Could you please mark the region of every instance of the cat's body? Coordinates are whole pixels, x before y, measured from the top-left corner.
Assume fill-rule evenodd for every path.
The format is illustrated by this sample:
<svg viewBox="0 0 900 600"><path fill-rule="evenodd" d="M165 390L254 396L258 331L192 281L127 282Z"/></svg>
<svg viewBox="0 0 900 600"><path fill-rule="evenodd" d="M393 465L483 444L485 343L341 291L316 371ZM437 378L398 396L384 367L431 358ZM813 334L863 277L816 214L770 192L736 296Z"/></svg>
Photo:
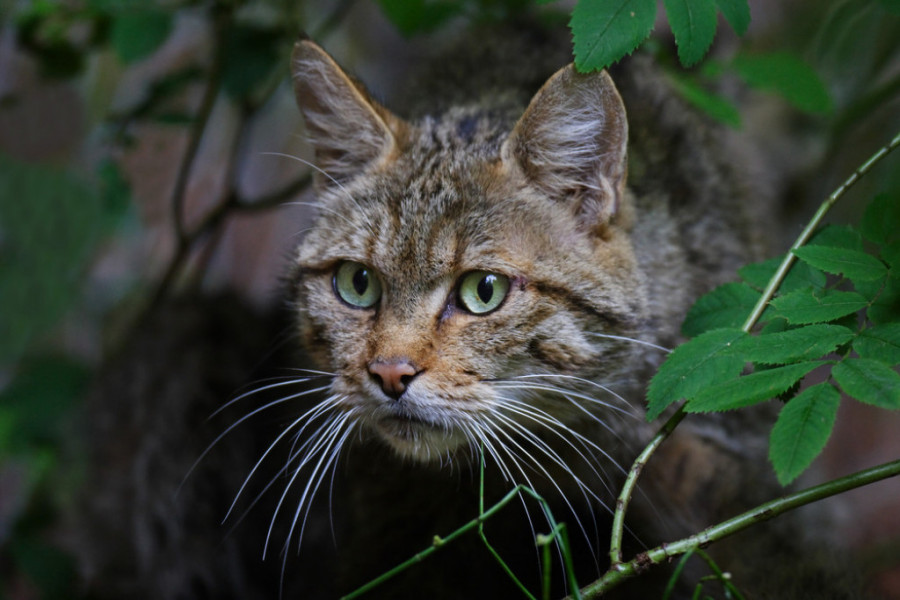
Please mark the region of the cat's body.
<svg viewBox="0 0 900 600"><path fill-rule="evenodd" d="M736 145L731 135L684 107L662 76L641 56L612 73L580 75L546 49L561 43L536 32L467 46L428 83L410 89L409 120L401 120L365 94L314 42L299 41L293 60L295 91L316 153L319 217L294 258L290 297L302 347L324 376L312 374L307 387L322 388L318 406L305 395L301 384L268 388L274 394L273 419L248 419L235 430L255 439L245 457L203 463L179 503L209 501L192 491L196 481L219 477L236 492L251 472L250 500L284 467L271 490L222 547L232 554L202 561L193 578L147 592L147 597L268 597L281 587L287 597L334 598L390 568L477 515L479 452L485 452L485 502L488 507L516 483L528 484L549 501L556 519L567 522L582 585L606 568L609 507L636 452L659 426L644 423L643 388L656 365L679 339L678 328L690 301L760 256L760 231L771 195L750 152ZM687 420L646 468L626 535L627 554L709 525L778 492L765 460L766 411ZM389 583L375 590L372 598L514 598L517 590L473 533L452 543ZM548 525L536 503L515 501L485 528L490 540L528 586L539 585L534 533L547 533ZM777 576L760 577L774 561L773 548L792 557L804 543L796 521L775 533L761 527L760 544L723 546L723 567L735 571L736 584L760 595L785 588ZM665 573L622 590L623 597L653 597L664 589ZM268 565L277 567L257 578L247 555L267 547ZM273 400L262 393L235 402L243 415ZM136 567L135 580L153 581L153 568ZM688 574L678 593L690 594L694 583ZM157 550L178 564L178 548ZM187 408L176 404L175 421L188 418ZM564 590L557 564L555 589Z"/></svg>

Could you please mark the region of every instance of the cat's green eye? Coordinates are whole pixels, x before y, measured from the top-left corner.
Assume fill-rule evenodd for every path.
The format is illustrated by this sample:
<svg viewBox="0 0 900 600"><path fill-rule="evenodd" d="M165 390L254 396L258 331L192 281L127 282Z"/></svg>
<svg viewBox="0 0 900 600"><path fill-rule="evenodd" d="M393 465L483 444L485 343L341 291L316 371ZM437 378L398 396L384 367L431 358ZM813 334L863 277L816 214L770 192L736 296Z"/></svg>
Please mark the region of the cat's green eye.
<svg viewBox="0 0 900 600"><path fill-rule="evenodd" d="M375 305L382 295L382 287L379 277L373 269L361 263L350 261L345 261L340 264L335 272L333 283L335 291L339 298L351 306L361 308L369 308Z"/></svg>
<svg viewBox="0 0 900 600"><path fill-rule="evenodd" d="M507 277L502 275L483 271L473 271L463 276L459 288L459 301L465 309L474 314L485 314L494 310L502 303L509 290L509 281Z"/></svg>

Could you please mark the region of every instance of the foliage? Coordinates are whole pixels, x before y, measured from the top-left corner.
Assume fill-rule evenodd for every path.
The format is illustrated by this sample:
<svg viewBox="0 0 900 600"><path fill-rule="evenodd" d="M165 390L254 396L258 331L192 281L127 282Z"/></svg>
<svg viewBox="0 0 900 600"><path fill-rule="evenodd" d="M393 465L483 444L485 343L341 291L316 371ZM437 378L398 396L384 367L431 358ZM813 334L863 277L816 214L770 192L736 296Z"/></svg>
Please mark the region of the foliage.
<svg viewBox="0 0 900 600"><path fill-rule="evenodd" d="M0 362L11 360L21 355L33 338L45 332L56 323L77 298L83 274L99 242L121 215L127 204L127 191L122 188L117 169L110 163L104 163L100 169L101 180L94 189L80 178L64 170L23 163L0 156L0 178L4 183L3 196L23 200L0 202L0 221L3 225L4 252L0 255L0 313L18 318L0 320Z"/></svg>
<svg viewBox="0 0 900 600"><path fill-rule="evenodd" d="M656 19L657 5L656 0L580 0L573 11L570 25L572 29L576 62L579 69L586 71L605 68L636 49L650 35ZM669 23L677 44L679 61L686 67L696 65L711 47L717 29L717 16L720 11L738 33L743 34L749 25L750 11L746 0L665 0L664 4Z"/></svg>
<svg viewBox="0 0 900 600"><path fill-rule="evenodd" d="M776 261L750 265L741 271L744 282L725 284L699 299L688 314L683 329L695 337L672 352L653 379L648 390L648 419L657 418L670 404L685 398L687 412L727 411L778 398L785 403L771 434L770 455L780 482L788 484L801 474L821 452L833 428L841 392L862 402L887 409L900 409L900 376L895 369L900 360L900 306L897 302L900 267L897 254L898 233L885 223L900 223L900 196L878 196L867 208L859 231L845 225L826 228L808 244L791 251L801 261L793 279L788 276L762 316L752 335L740 327L763 293L760 281L775 274ZM798 394L798 385L817 369L827 380ZM872 254L862 251L865 243L874 249ZM746 362L752 365L752 373L744 373Z"/></svg>
<svg viewBox="0 0 900 600"><path fill-rule="evenodd" d="M74 560L45 537L46 530L57 525L57 505L75 483L68 469L72 466L66 458L68 425L77 401L90 379L90 372L85 366L66 357L49 356L23 362L13 380L0 394L0 466L6 467L4 499L11 506L18 504L23 507L7 541L11 561L28 581L40 591L41 598L52 600L70 598L76 581ZM24 474L22 478L8 477L17 472Z"/></svg>

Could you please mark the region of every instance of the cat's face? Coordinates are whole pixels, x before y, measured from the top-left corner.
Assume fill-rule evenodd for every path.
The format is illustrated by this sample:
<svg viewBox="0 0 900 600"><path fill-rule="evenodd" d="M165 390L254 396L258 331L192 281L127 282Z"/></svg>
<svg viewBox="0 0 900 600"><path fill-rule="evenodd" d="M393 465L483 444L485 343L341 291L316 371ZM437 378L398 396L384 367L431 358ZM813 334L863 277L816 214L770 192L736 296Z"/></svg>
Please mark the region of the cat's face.
<svg viewBox="0 0 900 600"><path fill-rule="evenodd" d="M387 442L400 454L420 460L438 459L465 445L505 445L507 436L569 424L597 411L585 394L616 406L618 401L586 380L614 385L628 376L630 345L612 336L628 336L642 316L641 284L620 214L624 179L624 130L624 116L606 114L622 107L605 74L586 78L565 70L549 81L518 121L480 117L474 109L459 109L441 118L408 125L369 100L316 45L303 41L295 54L297 92L324 176L318 182L319 217L296 254L296 304L302 340L320 368L334 375L330 388L334 409ZM588 117L572 118L585 101L602 104ZM595 158L606 150L606 164Z"/></svg>

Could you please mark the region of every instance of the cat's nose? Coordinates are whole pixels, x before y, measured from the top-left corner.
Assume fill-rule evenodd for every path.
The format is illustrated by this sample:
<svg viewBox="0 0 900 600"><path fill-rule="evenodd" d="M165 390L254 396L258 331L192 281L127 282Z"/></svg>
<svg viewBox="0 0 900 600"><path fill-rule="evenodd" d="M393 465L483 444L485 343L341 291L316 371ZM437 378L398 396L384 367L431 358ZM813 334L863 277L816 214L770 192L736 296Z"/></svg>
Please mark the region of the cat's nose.
<svg viewBox="0 0 900 600"><path fill-rule="evenodd" d="M379 384L385 394L395 399L399 399L412 379L421 372L415 366L409 359L402 358L387 360L377 359L369 363L368 370L373 379Z"/></svg>

